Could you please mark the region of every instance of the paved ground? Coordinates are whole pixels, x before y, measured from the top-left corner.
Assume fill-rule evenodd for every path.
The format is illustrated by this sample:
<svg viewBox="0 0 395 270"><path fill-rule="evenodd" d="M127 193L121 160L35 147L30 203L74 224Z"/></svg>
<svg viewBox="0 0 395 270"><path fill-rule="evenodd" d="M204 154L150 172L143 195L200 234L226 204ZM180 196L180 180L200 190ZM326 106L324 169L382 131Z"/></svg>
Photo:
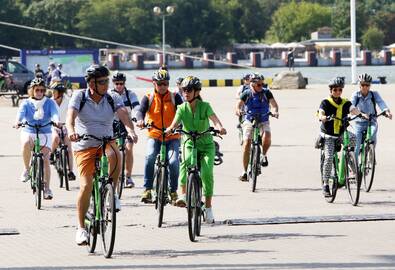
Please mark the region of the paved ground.
<svg viewBox="0 0 395 270"><path fill-rule="evenodd" d="M378 161L376 179L371 194L362 193L360 206L351 207L345 190L340 190L334 204L327 204L322 197L319 183L318 152L312 147L319 128L314 114L321 99L329 94L325 86L315 85L306 90L273 92L280 106L280 120L272 120L273 142L269 157L269 166L258 180L258 190L254 194L250 192L249 184L239 182L237 178L241 171L241 159L233 113L235 88L219 88L203 89L204 98L210 101L229 132L221 144L224 155L224 164L215 168L215 184L214 213L217 221L215 225L203 225L202 236L197 243L191 243L188 238L185 209L166 207L164 227L160 229L156 227L156 216L153 206L140 203L145 141L143 132L136 148L135 178L138 188L124 192L123 208L118 217L116 244L113 259L103 259L99 242L97 254L88 255L85 248L76 246L74 242L76 220L75 201L79 181L71 183L71 191L67 192L58 188L58 178L54 174L52 178L54 200L43 202L43 210L37 211L28 185L17 181L22 168L18 132L10 128L17 110L4 101L0 102L0 126L2 143L0 149L1 168L0 173L0 268L39 269L248 269L395 269L395 220L381 221L279 224L273 225L247 225L271 220L296 222L302 219L315 220L355 218L363 219L375 217L393 219L395 212L395 192L393 157L395 153L393 145L394 123L385 119L380 119L379 144L377 149ZM395 107L395 96L394 85L381 85L376 87L391 106ZM225 220L245 224L240 226L223 224ZM344 94L350 96L352 87L348 87ZM6 235L14 229L20 234ZM140 97L145 91L138 91Z"/></svg>

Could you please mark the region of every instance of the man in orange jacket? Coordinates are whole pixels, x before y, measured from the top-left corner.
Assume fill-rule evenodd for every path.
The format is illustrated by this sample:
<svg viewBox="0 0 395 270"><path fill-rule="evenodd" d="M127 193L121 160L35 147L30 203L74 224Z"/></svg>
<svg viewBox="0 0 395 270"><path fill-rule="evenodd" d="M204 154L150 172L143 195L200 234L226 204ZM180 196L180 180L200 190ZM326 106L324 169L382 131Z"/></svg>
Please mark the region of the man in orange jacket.
<svg viewBox="0 0 395 270"><path fill-rule="evenodd" d="M137 127L144 127L144 119L147 118L147 122L154 125L160 129L166 129L172 122L175 115L177 106L183 103L182 99L180 95L169 91L169 83L170 77L167 70L162 69L155 72L153 76L154 91L144 96L141 101L139 110L136 115L137 119ZM160 151L162 139L162 131L151 127L148 131L147 150L145 161L144 182L145 191L143 192L141 201L145 203L152 203L152 192L154 173L154 169L156 157ZM177 193L179 170L179 157L180 134L173 134L165 137L166 147L166 153L168 160L170 184L170 196L172 204L175 204L177 197Z"/></svg>

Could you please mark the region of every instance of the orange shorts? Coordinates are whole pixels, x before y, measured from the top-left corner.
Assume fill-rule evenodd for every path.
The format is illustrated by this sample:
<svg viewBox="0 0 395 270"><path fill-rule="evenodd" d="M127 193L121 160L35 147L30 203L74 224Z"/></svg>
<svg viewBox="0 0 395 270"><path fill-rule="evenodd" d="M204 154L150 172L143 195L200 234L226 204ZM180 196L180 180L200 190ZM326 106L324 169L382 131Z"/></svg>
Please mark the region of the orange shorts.
<svg viewBox="0 0 395 270"><path fill-rule="evenodd" d="M80 176L86 176L93 177L95 172L95 160L97 155L100 157L102 154L102 148L98 149L98 147L91 147L93 148L89 148L79 151L75 151L74 154L78 170Z"/></svg>

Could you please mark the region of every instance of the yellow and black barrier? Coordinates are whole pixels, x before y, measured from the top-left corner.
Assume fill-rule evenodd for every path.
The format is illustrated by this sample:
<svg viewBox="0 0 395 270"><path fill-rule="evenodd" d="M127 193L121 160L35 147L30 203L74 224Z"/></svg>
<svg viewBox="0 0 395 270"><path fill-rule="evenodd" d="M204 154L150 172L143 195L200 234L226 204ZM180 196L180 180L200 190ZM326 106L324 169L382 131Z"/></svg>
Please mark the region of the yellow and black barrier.
<svg viewBox="0 0 395 270"><path fill-rule="evenodd" d="M213 79L209 79L211 80L202 80L202 86L205 87L225 87L238 86L242 85L243 81L242 79L217 79L219 80ZM272 82L272 78L265 78L264 82L270 86L271 86Z"/></svg>

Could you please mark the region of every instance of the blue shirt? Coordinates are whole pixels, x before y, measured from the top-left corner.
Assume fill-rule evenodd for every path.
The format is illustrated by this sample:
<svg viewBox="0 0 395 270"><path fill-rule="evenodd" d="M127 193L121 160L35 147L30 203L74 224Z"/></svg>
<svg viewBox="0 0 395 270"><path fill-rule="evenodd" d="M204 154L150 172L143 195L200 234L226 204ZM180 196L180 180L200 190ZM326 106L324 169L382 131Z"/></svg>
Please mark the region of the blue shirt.
<svg viewBox="0 0 395 270"><path fill-rule="evenodd" d="M17 121L22 122L27 121L31 125L43 125L47 124L52 121L59 121L58 111L57 106L52 99L47 98L43 105L44 114L43 118L39 120L35 120L33 116L36 110L31 98L29 98L22 103L18 112L17 117ZM47 125L39 130L39 134L47 134L52 132L51 125ZM32 127L27 126L23 128L23 131L35 134L36 130Z"/></svg>
<svg viewBox="0 0 395 270"><path fill-rule="evenodd" d="M352 94L351 101L354 106L358 108L358 110L362 112L363 113L370 115L374 115L375 114L375 110L374 105L372 99L372 95L374 95L374 97L376 104L380 107L381 111L388 110L388 108L384 101L378 92L370 90L365 98L361 93L361 91L356 91ZM368 121L367 120L362 118L357 118L356 121L360 123L364 123Z"/></svg>

